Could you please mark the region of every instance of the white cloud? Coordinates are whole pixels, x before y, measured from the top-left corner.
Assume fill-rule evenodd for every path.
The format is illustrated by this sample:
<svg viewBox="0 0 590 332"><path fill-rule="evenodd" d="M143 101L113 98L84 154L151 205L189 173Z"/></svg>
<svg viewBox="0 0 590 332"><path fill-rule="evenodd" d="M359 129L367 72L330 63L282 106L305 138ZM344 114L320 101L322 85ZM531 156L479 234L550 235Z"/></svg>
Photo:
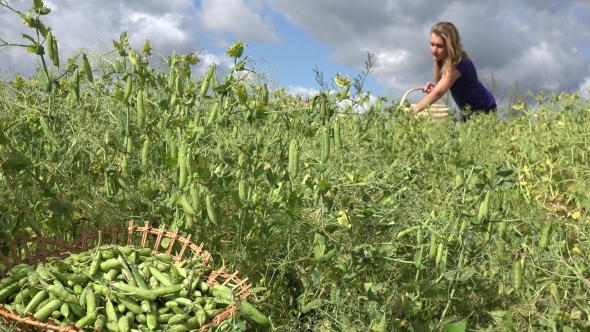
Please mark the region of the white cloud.
<svg viewBox="0 0 590 332"><path fill-rule="evenodd" d="M135 27L137 31L133 36L133 41L139 46L145 39L149 39L156 44L161 44L166 40L171 41L176 44L181 44L187 42L190 38L189 34L180 26L183 16L178 13L170 13L160 16L144 13L137 12L130 15L128 19L123 19L122 23L126 29Z"/></svg>
<svg viewBox="0 0 590 332"><path fill-rule="evenodd" d="M369 5L353 0L198 0L131 0L125 1L103 0L45 0L54 11L43 19L53 30L59 42L61 58L65 60L82 46L96 52L103 52L111 47L111 39L117 40L122 31L127 30L133 47L139 49L146 37L152 41L156 50L167 56L174 50L182 54L200 49L199 43L206 40L224 49L240 38L245 42L278 43L284 31L276 30L271 16L278 12L294 25L306 31L310 37L329 47L331 60L351 68L350 76L363 69L367 51L375 55L374 80L384 88L385 94L399 97L410 88L432 80L432 61L428 49L429 29L437 21L451 21L459 28L464 46L475 64L482 80L493 70L502 86L502 94L506 94L509 87L517 78L522 91L554 90L575 91L585 83L588 76L587 59L590 54L585 41L590 39L590 2L586 0L557 1L553 0L524 1L502 0L459 0L434 2L425 0L381 0L378 5ZM25 74L30 73L38 66L36 57L19 48L0 51L0 67ZM22 42L21 32L33 31L22 25L20 16L0 7L0 21L7 29L0 30L0 36L16 43ZM232 65L225 55L209 55L195 70L205 71L207 61L218 61L219 71ZM11 0L11 5L24 12L30 8L31 0Z"/></svg>
<svg viewBox="0 0 590 332"><path fill-rule="evenodd" d="M243 0L202 0L201 5L202 9L198 11L196 16L206 30L216 32L227 32L233 34L236 38L254 42L278 43L279 39L274 32L272 24L262 18L260 14L251 9Z"/></svg>
<svg viewBox="0 0 590 332"><path fill-rule="evenodd" d="M201 61L196 67L193 72L194 77L201 77L205 75L208 70L212 62L216 64L215 72L216 70L216 75L224 77L229 74L230 67L233 66L233 60L229 56L225 54L219 55L207 53L200 56Z"/></svg>
<svg viewBox="0 0 590 332"><path fill-rule="evenodd" d="M199 42L206 33L197 18L197 9L192 0L164 0L96 1L53 0L45 2L53 10L50 15L42 17L43 22L51 28L58 41L60 58L63 62L81 48L86 48L95 53L100 53L112 48L112 40L118 41L121 32L126 31L133 48L140 49L146 39L151 39L155 51L168 57L174 49L180 54L193 52L199 49ZM37 57L16 46L0 52L0 67L27 75L33 72L34 68L38 67ZM22 24L19 16L0 6L0 22L12 28L0 32L2 38L14 43L22 43L21 32L29 33L33 31ZM30 1L11 1L11 6L25 13L30 7ZM220 67L229 66L220 62Z"/></svg>
<svg viewBox="0 0 590 332"><path fill-rule="evenodd" d="M584 68L585 65L582 59L572 56L572 54L561 49L552 47L549 43L544 42L539 45L534 45L525 50L520 57L514 59L503 68L498 74L506 79L510 79L512 75L518 75L518 81L525 82L525 86L531 86L534 81L535 90L552 91L562 91L570 89L577 89L585 73L580 73L578 68ZM569 62L564 60L569 58Z"/></svg>
<svg viewBox="0 0 590 332"><path fill-rule="evenodd" d="M382 85L386 92L400 95L411 86L419 86L432 79L432 61L428 48L430 26L439 21L451 21L458 27L464 47L474 62L480 75L494 71L504 87L503 92L517 77L523 90L558 89L569 91L577 89L587 74L587 55L579 50L588 49L584 42L590 39L590 6L587 0L554 1L542 0L533 2L502 0L495 1L481 0L459 0L442 2L382 0L379 5L360 5L356 0L301 0L296 2L289 0L276 0L275 5L289 21L305 30L311 37L329 45L332 50L331 58L342 64L358 69L363 68L365 49L376 55L375 80ZM579 52L569 52L575 48Z"/></svg>
<svg viewBox="0 0 590 332"><path fill-rule="evenodd" d="M402 66L407 63L410 59L410 52L406 50L400 49L402 50L386 50L380 51L375 54L376 65L375 72L377 74L384 72L390 71L394 68L398 68Z"/></svg>
<svg viewBox="0 0 590 332"><path fill-rule="evenodd" d="M319 91L313 88L304 87L300 86L292 86L288 85L285 89L287 93L297 96L298 95L304 97L312 97L317 94L319 93Z"/></svg>

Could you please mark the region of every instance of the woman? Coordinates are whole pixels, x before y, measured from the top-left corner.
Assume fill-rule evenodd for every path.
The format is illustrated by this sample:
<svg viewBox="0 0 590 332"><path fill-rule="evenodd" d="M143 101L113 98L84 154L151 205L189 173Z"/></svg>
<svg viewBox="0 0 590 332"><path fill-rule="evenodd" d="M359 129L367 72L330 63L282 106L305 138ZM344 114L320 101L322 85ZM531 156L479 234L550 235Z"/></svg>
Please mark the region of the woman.
<svg viewBox="0 0 590 332"><path fill-rule="evenodd" d="M412 107L416 114L438 100L450 89L452 96L462 113L462 122L467 121L473 112L482 112L487 113L496 111L496 101L490 91L479 81L475 67L463 49L458 31L452 23L446 22L439 22L431 28L430 48L434 61L434 77L435 83L427 82L422 91L429 94Z"/></svg>

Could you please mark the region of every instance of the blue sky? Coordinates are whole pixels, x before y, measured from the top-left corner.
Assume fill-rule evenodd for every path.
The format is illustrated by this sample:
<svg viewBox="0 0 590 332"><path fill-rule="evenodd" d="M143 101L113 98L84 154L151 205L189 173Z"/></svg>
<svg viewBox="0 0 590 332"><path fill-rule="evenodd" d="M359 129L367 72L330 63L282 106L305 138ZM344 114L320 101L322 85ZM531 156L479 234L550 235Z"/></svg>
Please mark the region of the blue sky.
<svg viewBox="0 0 590 332"><path fill-rule="evenodd" d="M481 80L494 90L497 100L508 101L517 81L520 93L544 91L571 92L590 88L590 19L590 0L557 0L461 0L438 2L423 0L375 0L360 2L353 0L128 0L52 0L45 3L54 10L44 21L52 28L60 44L60 52L63 60L84 46L91 55L104 52L111 39L117 39L121 31L126 30L136 49L148 37L165 56L175 50L182 54L202 48L208 50L197 72L203 73L211 62L217 63L220 70L229 68L231 62L224 50L238 38L250 46L246 51L255 62L264 58L264 66L279 70L270 74L280 85L295 93L314 93L320 89L311 70L318 67L327 81L337 73L354 77L361 73L367 52L374 54L375 70L366 83L366 89L376 94L398 99L409 89L432 79L432 60L428 47L430 26L439 21L451 21L458 27L464 47L475 64ZM31 73L37 65L34 57L22 50L9 49L0 52L0 68L22 73ZM16 15L0 7L0 21L5 28L0 29L0 38L21 43L20 33L28 31ZM12 0L10 4L20 11L27 11L33 0ZM489 84L492 72L496 79L495 87ZM411 95L411 100L422 97L419 92Z"/></svg>
<svg viewBox="0 0 590 332"><path fill-rule="evenodd" d="M344 65L330 58L332 50L330 45L314 39L303 29L289 22L282 14L276 12L271 14L275 32L281 40L276 43L254 42L242 40L248 44L247 54L256 59L264 58L265 63L270 66L276 66L277 70L272 76L277 82L279 86L305 87L319 90L320 87L315 78L314 69L318 69L324 74L324 80L328 81L337 73L344 75L349 75L350 78L362 75L364 63L358 64L361 66L353 67ZM381 95L385 93L383 87L375 81L373 77L369 75L365 82L365 89L376 95ZM227 47L219 47L208 38L204 38L200 45L210 52L218 54L224 53ZM226 33L227 41L234 41L240 38L230 33Z"/></svg>

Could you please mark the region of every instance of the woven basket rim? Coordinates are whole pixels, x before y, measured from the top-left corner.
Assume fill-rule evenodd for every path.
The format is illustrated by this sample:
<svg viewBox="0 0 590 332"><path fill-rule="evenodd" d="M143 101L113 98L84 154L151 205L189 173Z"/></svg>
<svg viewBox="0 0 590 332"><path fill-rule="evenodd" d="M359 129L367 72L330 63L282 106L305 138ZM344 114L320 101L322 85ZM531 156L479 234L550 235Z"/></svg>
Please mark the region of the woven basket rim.
<svg viewBox="0 0 590 332"><path fill-rule="evenodd" d="M433 113L443 113L448 114L449 112L449 108L444 106L440 105L442 107L433 107L427 108L419 112L420 113L428 112ZM411 105L414 106L415 104Z"/></svg>
<svg viewBox="0 0 590 332"><path fill-rule="evenodd" d="M144 226L136 226L132 219L127 227L118 227L117 222L114 223L112 228L104 230L100 224L97 232L90 233L86 227L81 236L66 244L58 234L57 240L50 240L40 236L26 237L22 231L17 232L16 237L12 239L7 238L5 242L0 244L0 248L8 247L16 264L25 263L34 265L51 257L58 257L90 250L98 246L104 245L101 240L104 235L111 235L111 244L118 245L117 240L119 234L127 233L127 246L132 245L134 233L142 233L141 248L145 248L150 235L155 235L156 239L152 253L162 252L172 255L175 262L182 261L187 249L191 248L193 258L196 254L201 257L205 266L211 266L209 253L203 250L204 244L198 246L191 241L191 233L186 237L178 235L178 228L173 232L166 231L164 223L160 228L149 227L149 221L145 221ZM33 316L23 317L14 310L11 312L0 302L0 321L13 325L16 324L16 329L20 331L30 331L37 329L59 331L81 331L72 325L65 327L57 326L53 319L49 319L50 323L43 323L36 320ZM252 285L247 282L249 278L239 279L239 270L229 274L225 271L227 267L223 266L211 272L205 281L209 286L234 284L231 288L234 293L236 299L245 300L251 295L249 291ZM202 332L208 331L211 326L219 324L224 320L233 316L234 312L239 309L235 302L198 330ZM0 270L0 279L4 278L12 265L0 250L0 262L4 264L5 268ZM33 255L30 250L29 243L35 243L40 244L40 254ZM159 251L163 238L170 238L171 241L165 251ZM182 243L183 245L178 255L173 255L172 250L176 242ZM22 258L18 255L16 245L21 245L26 257ZM96 245L90 247L87 242L95 237L98 241ZM47 250L46 246L55 246L56 244L61 250Z"/></svg>
<svg viewBox="0 0 590 332"><path fill-rule="evenodd" d="M419 112L414 115L416 118L420 117L424 117L429 115L433 117L433 120L443 119L449 117L450 113L447 111L434 110L430 109L426 109L424 110ZM412 112L412 110L410 109L405 109L406 112Z"/></svg>
<svg viewBox="0 0 590 332"><path fill-rule="evenodd" d="M420 116L424 115L426 111L436 117L443 117L449 115L450 108L446 104L443 98L440 98L441 104L432 104L422 111L416 114ZM410 93L416 91L420 91L424 88L420 87L415 87L407 91L403 96L400 102L401 106L405 100ZM417 104L411 104L412 107ZM411 109L407 108L406 111L408 111Z"/></svg>

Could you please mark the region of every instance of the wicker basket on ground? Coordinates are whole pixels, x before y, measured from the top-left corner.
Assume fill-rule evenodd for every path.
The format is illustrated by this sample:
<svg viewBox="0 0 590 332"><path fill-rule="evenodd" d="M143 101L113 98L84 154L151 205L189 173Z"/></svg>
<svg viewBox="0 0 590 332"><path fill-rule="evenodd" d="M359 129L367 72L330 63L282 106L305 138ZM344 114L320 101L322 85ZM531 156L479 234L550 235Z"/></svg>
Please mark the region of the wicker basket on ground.
<svg viewBox="0 0 590 332"><path fill-rule="evenodd" d="M11 267L17 264L25 263L31 265L46 261L49 257L64 258L72 254L87 251L95 247L103 245L103 239L111 239L110 243L114 245L133 245L140 248L153 247L152 253L166 253L172 255L175 262L197 256L202 257L204 266L210 266L210 254L203 250L203 244L197 245L191 241L191 235L184 237L178 235L178 230L171 232L165 230L165 224L160 228L152 228L146 220L145 226L136 226L132 220L127 227L118 227L116 223L111 229L103 230L101 226L97 232L91 233L85 228L82 235L70 242L66 242L58 235L56 240L52 240L41 237L27 237L20 231L13 239L8 238L0 244L0 280L6 276ZM73 326L62 327L56 324L51 317L47 323L40 322L33 317L23 317L15 311L9 311L0 302L0 322L19 331L82 331ZM239 271L232 273L227 273L224 266L211 272L206 282L209 286L220 285L225 285L231 288L236 299L246 300L250 295L248 289L252 286L247 283L248 278L240 279L238 275ZM208 331L210 327L218 324L230 317L239 309L235 303L226 308L222 313L214 317L209 323L202 326L199 331L203 332ZM8 257L2 253L7 249L9 253ZM163 239L167 239L165 245Z"/></svg>
<svg viewBox="0 0 590 332"><path fill-rule="evenodd" d="M429 107L420 112L415 115L418 116L432 115L434 121L439 120L445 119L449 116L449 112L450 108L449 108L441 97L441 104L433 104ZM403 104L409 94L415 91L422 91L423 87L417 87L409 90L404 94L399 104ZM411 112L412 110L408 108L404 110ZM416 104L412 104L413 107Z"/></svg>

